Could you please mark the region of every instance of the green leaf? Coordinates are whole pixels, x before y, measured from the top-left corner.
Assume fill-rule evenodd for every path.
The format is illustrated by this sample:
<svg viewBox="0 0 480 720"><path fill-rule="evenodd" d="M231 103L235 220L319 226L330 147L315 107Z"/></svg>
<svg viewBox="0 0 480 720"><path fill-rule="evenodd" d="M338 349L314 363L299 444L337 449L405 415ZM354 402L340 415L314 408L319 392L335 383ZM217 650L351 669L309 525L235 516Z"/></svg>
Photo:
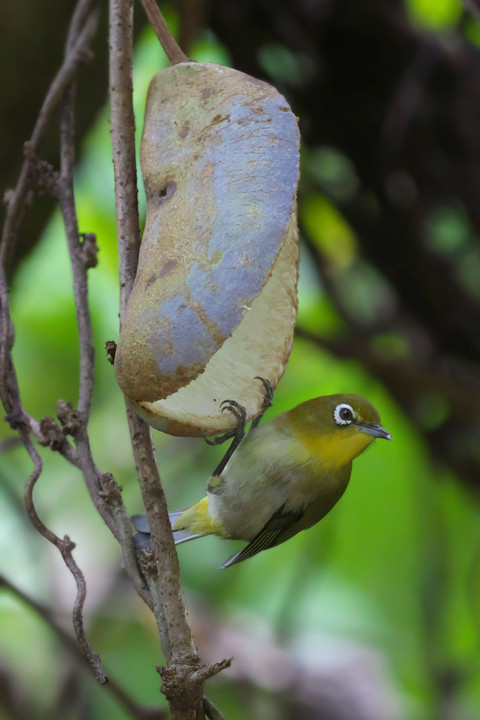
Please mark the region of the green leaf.
<svg viewBox="0 0 480 720"><path fill-rule="evenodd" d="M428 29L435 31L439 31L447 29L453 26L458 22L463 10L463 6L460 0L407 0L407 7L413 22Z"/></svg>

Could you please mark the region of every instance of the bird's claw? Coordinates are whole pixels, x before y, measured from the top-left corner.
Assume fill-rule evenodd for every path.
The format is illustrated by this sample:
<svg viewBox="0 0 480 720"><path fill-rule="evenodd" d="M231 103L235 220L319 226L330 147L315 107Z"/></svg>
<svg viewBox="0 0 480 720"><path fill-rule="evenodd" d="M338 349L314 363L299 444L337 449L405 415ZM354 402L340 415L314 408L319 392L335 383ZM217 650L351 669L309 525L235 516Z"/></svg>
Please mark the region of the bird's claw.
<svg viewBox="0 0 480 720"><path fill-rule="evenodd" d="M233 438L237 439L237 445L245 434L245 429L247 418L246 408L236 401L231 399L226 399L220 403L221 412L229 411L236 417L237 421L236 427L222 434L212 438L205 438L206 443L213 446L219 445ZM273 390L270 381L260 376L255 376L255 378L261 381L264 387L264 396L260 413L255 417L251 424L251 430L257 427L265 412L273 404Z"/></svg>
<svg viewBox="0 0 480 720"><path fill-rule="evenodd" d="M229 411L234 415L237 420L236 427L222 435L216 437L211 440L206 439L208 444L217 445L222 443L229 439L234 439L224 456L215 470L213 476L219 476L222 472L230 458L242 440L245 434L245 430L247 415L246 409L236 401L232 400L225 400L220 404L221 412Z"/></svg>
<svg viewBox="0 0 480 720"><path fill-rule="evenodd" d="M230 439L234 439L226 453L213 473L213 477L220 476L229 460L245 436L245 430L247 419L247 413L245 407L241 405L235 400L227 399L220 404L221 412L229 411L234 415L237 421L235 428L211 439L205 438L206 442L211 445L218 445ZM269 381L261 377L255 377L263 383L265 391L261 411L251 423L251 430L257 426L266 410L272 405L273 393L272 387Z"/></svg>
<svg viewBox="0 0 480 720"><path fill-rule="evenodd" d="M237 420L236 427L222 434L211 439L205 438L207 444L216 446L221 444L232 438L236 438L239 441L244 437L246 421L247 416L246 409L236 401L228 399L223 401L220 406L222 412L229 411L234 415Z"/></svg>
<svg viewBox="0 0 480 720"><path fill-rule="evenodd" d="M236 401L227 399L222 402L220 406L221 408L221 412L230 411L237 419L239 423L246 424L247 413L245 407L241 405Z"/></svg>
<svg viewBox="0 0 480 720"><path fill-rule="evenodd" d="M272 406L273 402L273 390L270 382L266 379L257 375L255 378L261 381L264 387L265 391L261 410L259 414L255 417L251 424L251 430L257 427L265 412L268 408Z"/></svg>
<svg viewBox="0 0 480 720"><path fill-rule="evenodd" d="M269 380L264 378L260 376L255 376L255 378L261 381L264 387L265 391L264 401L263 401L265 408L270 407L273 402L273 389L271 384Z"/></svg>

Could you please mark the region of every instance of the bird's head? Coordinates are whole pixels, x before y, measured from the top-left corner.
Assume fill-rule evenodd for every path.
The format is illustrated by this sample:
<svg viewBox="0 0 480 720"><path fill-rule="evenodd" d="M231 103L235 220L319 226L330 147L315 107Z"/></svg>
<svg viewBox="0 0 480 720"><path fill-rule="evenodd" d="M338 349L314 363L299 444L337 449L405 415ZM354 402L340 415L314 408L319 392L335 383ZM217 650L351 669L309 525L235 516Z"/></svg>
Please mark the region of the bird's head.
<svg viewBox="0 0 480 720"><path fill-rule="evenodd" d="M391 436L381 425L379 413L371 403L363 397L352 394L336 394L312 399L298 406L292 412L291 419L307 450L314 457L323 461L326 466L334 468L349 463L369 446L377 438L391 440Z"/></svg>

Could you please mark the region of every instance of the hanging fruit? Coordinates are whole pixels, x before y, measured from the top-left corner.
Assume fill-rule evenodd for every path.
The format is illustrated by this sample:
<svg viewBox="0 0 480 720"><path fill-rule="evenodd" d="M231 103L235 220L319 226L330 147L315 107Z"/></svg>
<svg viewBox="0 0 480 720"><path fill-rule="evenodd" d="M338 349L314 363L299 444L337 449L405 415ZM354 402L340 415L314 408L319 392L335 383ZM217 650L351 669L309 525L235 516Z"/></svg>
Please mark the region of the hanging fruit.
<svg viewBox="0 0 480 720"><path fill-rule="evenodd" d="M204 436L230 429L236 421L232 414L220 412L223 399L233 398L246 408L249 420L261 410L265 388L255 377L267 378L274 388L281 377L291 349L297 307L298 233L296 218L296 192L299 170L299 136L297 122L285 99L271 86L235 70L214 64L180 63L158 73L150 83L141 148L141 165L147 201L147 213L136 278L120 333L115 362L117 380L142 417L154 427L170 434Z"/></svg>

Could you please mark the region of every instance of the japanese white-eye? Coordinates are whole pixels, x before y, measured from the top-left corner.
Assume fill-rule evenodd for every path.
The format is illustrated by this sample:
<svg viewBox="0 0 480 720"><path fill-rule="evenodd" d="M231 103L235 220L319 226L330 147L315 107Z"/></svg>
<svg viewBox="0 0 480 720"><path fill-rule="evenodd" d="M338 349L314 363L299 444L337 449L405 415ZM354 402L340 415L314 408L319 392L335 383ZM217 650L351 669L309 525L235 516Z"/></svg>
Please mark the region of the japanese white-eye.
<svg viewBox="0 0 480 720"><path fill-rule="evenodd" d="M329 512L344 493L350 478L353 459L359 455L377 438L391 439L389 433L381 426L378 412L365 398L352 394L337 394L311 399L259 426L255 422L219 471L211 477L207 487L207 495L187 510L170 514L176 544L211 534L228 539L248 540L248 545L228 559L221 567L228 567L251 557L261 551L276 546L315 524ZM137 531L136 542L142 548L150 545L146 515L136 515L131 519ZM227 400L227 408L235 413L240 406Z"/></svg>

